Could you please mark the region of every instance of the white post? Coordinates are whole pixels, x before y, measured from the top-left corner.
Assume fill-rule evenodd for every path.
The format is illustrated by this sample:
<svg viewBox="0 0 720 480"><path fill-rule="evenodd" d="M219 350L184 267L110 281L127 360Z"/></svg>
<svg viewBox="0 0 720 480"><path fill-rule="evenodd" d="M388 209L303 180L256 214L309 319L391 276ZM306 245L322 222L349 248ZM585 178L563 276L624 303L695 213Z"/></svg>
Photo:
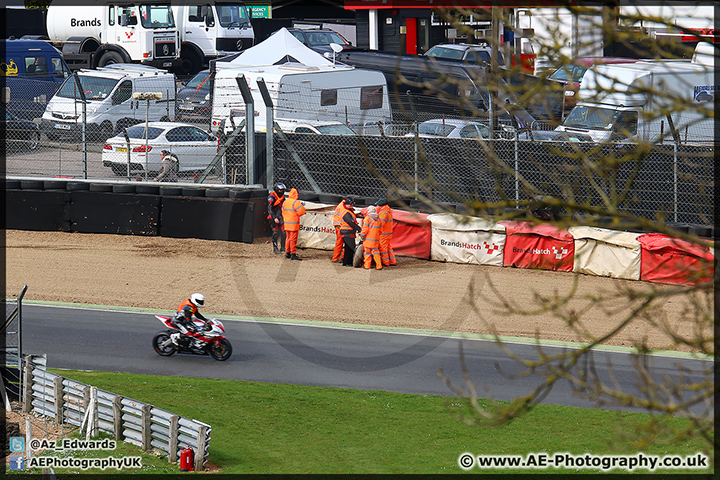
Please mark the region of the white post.
<svg viewBox="0 0 720 480"><path fill-rule="evenodd" d="M26 460L25 458L26 465L30 461L32 454L31 442L32 438L31 427L31 421L29 417L26 420L26 425L25 429L26 435L26 443L25 441L26 449Z"/></svg>
<svg viewBox="0 0 720 480"><path fill-rule="evenodd" d="M379 42L378 33L379 30L378 25L378 9L370 9L368 13L369 13L369 50L378 50L379 46Z"/></svg>

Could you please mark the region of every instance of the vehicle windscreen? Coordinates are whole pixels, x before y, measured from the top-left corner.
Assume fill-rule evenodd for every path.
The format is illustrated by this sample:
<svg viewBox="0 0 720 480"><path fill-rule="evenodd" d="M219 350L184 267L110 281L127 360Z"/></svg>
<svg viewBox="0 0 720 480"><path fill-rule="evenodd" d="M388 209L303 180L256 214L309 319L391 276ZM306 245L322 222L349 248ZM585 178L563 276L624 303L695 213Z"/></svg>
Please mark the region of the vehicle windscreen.
<svg viewBox="0 0 720 480"><path fill-rule="evenodd" d="M219 22L222 27L237 27L242 25L246 25L250 23L249 16L246 7L242 4L217 4L216 8Z"/></svg>
<svg viewBox="0 0 720 480"><path fill-rule="evenodd" d="M116 79L102 77L79 75L79 79L87 100L103 100L109 96L118 82ZM77 89L77 84L74 77L69 77L60 88L56 94L57 97L74 98L81 98L80 94Z"/></svg>
<svg viewBox="0 0 720 480"><path fill-rule="evenodd" d="M321 134L334 135L356 135L350 128L345 125L324 125L322 126L316 126L316 128Z"/></svg>
<svg viewBox="0 0 720 480"><path fill-rule="evenodd" d="M460 60L463 58L464 52L463 50L445 48L445 47L434 46L425 53L425 56L432 56L436 57Z"/></svg>
<svg viewBox="0 0 720 480"><path fill-rule="evenodd" d="M455 128L454 126L440 123L421 123L418 127L418 135L426 135L439 136L441 137L446 136Z"/></svg>
<svg viewBox="0 0 720 480"><path fill-rule="evenodd" d="M345 45L347 42L339 35L333 32L315 32L311 30L305 32L305 36L307 40L308 46L315 46L328 45L331 43L335 43L341 45Z"/></svg>
<svg viewBox="0 0 720 480"><path fill-rule="evenodd" d="M210 72L200 72L191 79L186 85L186 87L191 88L208 88L209 86L206 81L210 75Z"/></svg>
<svg viewBox="0 0 720 480"><path fill-rule="evenodd" d="M563 123L566 127L571 127L598 130L611 130L621 114L621 112L614 109L583 106L576 106L570 113Z"/></svg>
<svg viewBox="0 0 720 480"><path fill-rule="evenodd" d="M146 139L146 130L145 125L136 125L127 129L127 133L129 138L136 139ZM147 139L154 139L161 135L164 129L155 127L149 127Z"/></svg>
<svg viewBox="0 0 720 480"><path fill-rule="evenodd" d="M580 83L584 74L589 67L572 65L563 65L550 75L549 78L560 81L565 82L571 82Z"/></svg>
<svg viewBox="0 0 720 480"><path fill-rule="evenodd" d="M170 4L166 5L139 5L141 22L144 28L169 28L176 27Z"/></svg>

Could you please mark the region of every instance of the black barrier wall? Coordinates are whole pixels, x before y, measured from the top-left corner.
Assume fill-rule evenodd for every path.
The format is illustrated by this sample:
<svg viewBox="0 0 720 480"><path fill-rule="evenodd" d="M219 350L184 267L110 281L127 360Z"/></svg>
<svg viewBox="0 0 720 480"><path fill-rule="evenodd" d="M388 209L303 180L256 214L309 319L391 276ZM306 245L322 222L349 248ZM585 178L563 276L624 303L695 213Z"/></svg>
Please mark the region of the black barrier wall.
<svg viewBox="0 0 720 480"><path fill-rule="evenodd" d="M71 220L69 211L71 192L34 190L6 190L6 228L11 229L43 231L70 231Z"/></svg>
<svg viewBox="0 0 720 480"><path fill-rule="evenodd" d="M74 191L71 195L71 202L69 207L72 231L83 233L101 233L127 235L157 236L160 213L160 197L152 195L105 193L82 191Z"/></svg>
<svg viewBox="0 0 720 480"><path fill-rule="evenodd" d="M243 198L209 198L202 196L100 192L98 188L67 191L59 190L21 189L13 180L5 183L6 207L6 229L152 236L163 236L181 238L195 238L252 243L256 235L265 236L269 235L264 207L267 190L261 189L241 192Z"/></svg>

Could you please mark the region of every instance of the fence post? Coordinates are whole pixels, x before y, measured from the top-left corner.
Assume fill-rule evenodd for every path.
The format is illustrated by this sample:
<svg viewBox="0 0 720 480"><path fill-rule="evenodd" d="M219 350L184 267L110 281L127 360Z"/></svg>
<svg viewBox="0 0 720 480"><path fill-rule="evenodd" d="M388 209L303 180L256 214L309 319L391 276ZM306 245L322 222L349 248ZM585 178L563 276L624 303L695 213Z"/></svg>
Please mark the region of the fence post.
<svg viewBox="0 0 720 480"><path fill-rule="evenodd" d="M54 386L54 390L53 397L54 395L55 418L56 423L63 424L63 415L62 411L63 407L63 389L62 387L63 377L58 376L53 380Z"/></svg>
<svg viewBox="0 0 720 480"><path fill-rule="evenodd" d="M170 463L176 463L177 461L178 434L179 416L177 415L172 415L170 418L169 430L168 459Z"/></svg>
<svg viewBox="0 0 720 480"><path fill-rule="evenodd" d="M98 435L99 427L99 417L98 400L97 387L91 385L90 390L90 395L91 421L88 426L88 431L92 437L96 437Z"/></svg>
<svg viewBox="0 0 720 480"><path fill-rule="evenodd" d="M123 439L122 428L122 404L121 404L123 397L118 395L114 397L112 401L113 417L113 424L114 438L119 441Z"/></svg>
<svg viewBox="0 0 720 480"><path fill-rule="evenodd" d="M205 461L207 433L208 427L203 425L199 427L198 432L197 446L197 450L195 458L195 463L194 470L197 472L202 471Z"/></svg>
<svg viewBox="0 0 720 480"><path fill-rule="evenodd" d="M143 404L142 409L141 423L142 425L142 446L143 450L148 451L151 449L151 411L152 405L147 404Z"/></svg>
<svg viewBox="0 0 720 480"><path fill-rule="evenodd" d="M33 366L32 359L31 355L24 355L23 382L23 412L30 412L32 408L32 378L33 380L32 372Z"/></svg>

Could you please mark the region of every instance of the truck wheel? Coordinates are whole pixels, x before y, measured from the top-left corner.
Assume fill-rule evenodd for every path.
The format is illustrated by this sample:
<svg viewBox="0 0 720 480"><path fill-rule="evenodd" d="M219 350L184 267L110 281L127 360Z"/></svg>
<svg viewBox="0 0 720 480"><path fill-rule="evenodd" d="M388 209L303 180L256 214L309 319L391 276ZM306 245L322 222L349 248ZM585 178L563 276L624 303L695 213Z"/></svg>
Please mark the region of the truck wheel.
<svg viewBox="0 0 720 480"><path fill-rule="evenodd" d="M188 74L193 75L199 72L202 68L202 57L193 50L188 50L186 54L182 54L183 60L184 60L182 64L183 69L188 68Z"/></svg>
<svg viewBox="0 0 720 480"><path fill-rule="evenodd" d="M110 51L112 52L107 52L103 54L98 63L98 67L103 67L109 65L117 63L123 63L123 58L119 53Z"/></svg>

